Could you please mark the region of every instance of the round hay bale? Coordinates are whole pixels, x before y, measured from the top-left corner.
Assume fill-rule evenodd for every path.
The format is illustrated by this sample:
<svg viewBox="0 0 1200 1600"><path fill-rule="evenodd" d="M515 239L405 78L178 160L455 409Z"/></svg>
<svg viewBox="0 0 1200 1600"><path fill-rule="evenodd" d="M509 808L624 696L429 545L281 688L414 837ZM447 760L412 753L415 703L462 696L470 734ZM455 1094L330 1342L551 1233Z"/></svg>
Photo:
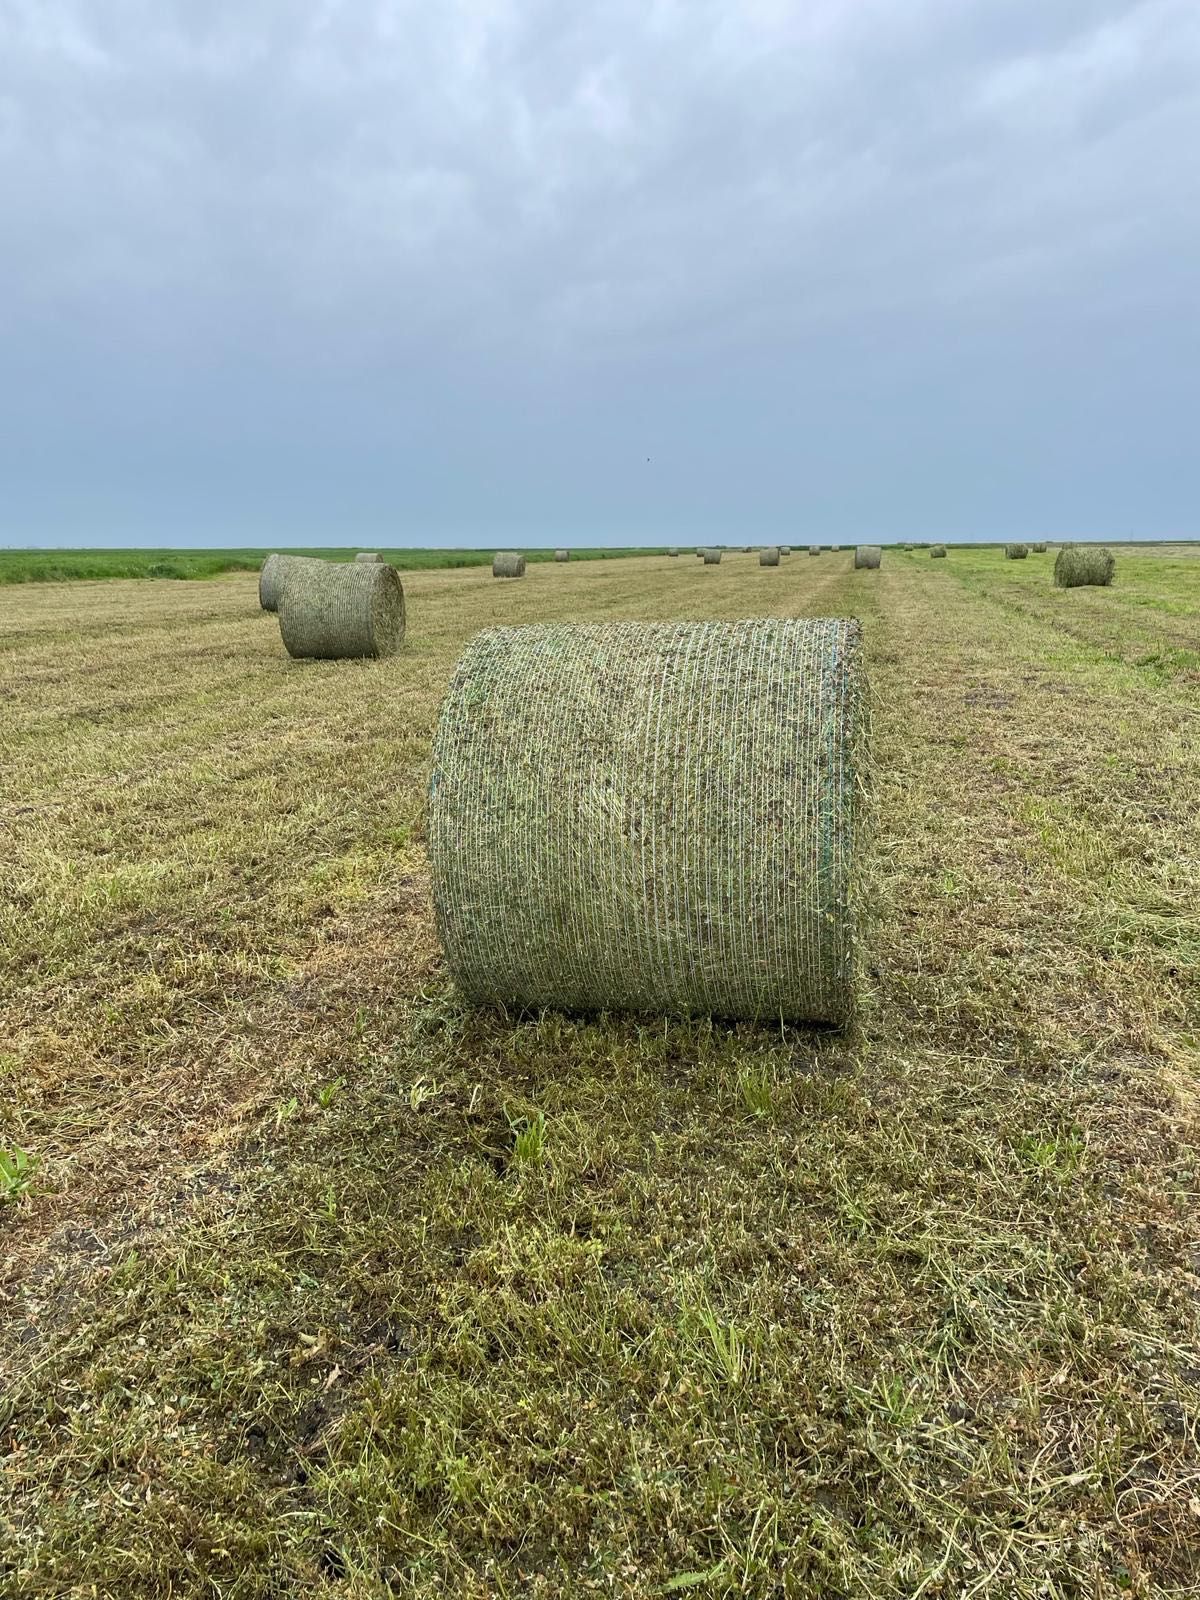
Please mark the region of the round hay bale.
<svg viewBox="0 0 1200 1600"><path fill-rule="evenodd" d="M839 553L841 548L840 545L835 544L830 546L830 551L833 553Z"/></svg>
<svg viewBox="0 0 1200 1600"><path fill-rule="evenodd" d="M570 551L566 549L556 549L554 553L554 562L565 562L569 560L570 556Z"/></svg>
<svg viewBox="0 0 1200 1600"><path fill-rule="evenodd" d="M791 552L791 546L782 545L778 547L780 556L790 556Z"/></svg>
<svg viewBox="0 0 1200 1600"><path fill-rule="evenodd" d="M914 544L910 542L906 542L901 545L901 549L905 552L912 552L915 548Z"/></svg>
<svg viewBox="0 0 1200 1600"><path fill-rule="evenodd" d="M944 559L947 555L947 550L945 544L935 544L930 547L929 555L931 559Z"/></svg>
<svg viewBox="0 0 1200 1600"><path fill-rule="evenodd" d="M721 550L717 548L711 548L703 551L703 561L705 565L715 564L719 564L721 560L722 554Z"/></svg>
<svg viewBox="0 0 1200 1600"><path fill-rule="evenodd" d="M1035 553L1047 553L1048 549L1048 541L1039 541L1031 544L1030 548Z"/></svg>
<svg viewBox="0 0 1200 1600"><path fill-rule="evenodd" d="M778 566L780 562L780 551L778 547L765 547L759 551L759 566Z"/></svg>
<svg viewBox="0 0 1200 1600"><path fill-rule="evenodd" d="M394 568L383 562L349 563L306 562L288 568L279 600L278 613L283 644L293 658L327 659L382 658L396 653L403 639L405 630L405 605L401 579Z"/></svg>
<svg viewBox="0 0 1200 1600"><path fill-rule="evenodd" d="M680 555L680 547L672 547L668 549L667 554L669 557L676 558Z"/></svg>
<svg viewBox="0 0 1200 1600"><path fill-rule="evenodd" d="M499 578L519 578L524 575L526 568L526 559L523 554L511 551L498 551L494 557L492 567L493 576Z"/></svg>
<svg viewBox="0 0 1200 1600"><path fill-rule="evenodd" d="M741 622L552 624L487 630L471 640L455 669L433 740L428 837L437 923L450 970L464 998L510 1006L844 1022L851 1011L855 972L857 859L866 716L861 624L852 620L761 619Z"/></svg>
<svg viewBox="0 0 1200 1600"><path fill-rule="evenodd" d="M1101 547L1069 546L1060 550L1056 557L1053 578L1055 586L1063 588L1082 586L1107 586L1112 583L1116 564L1112 551Z"/></svg>
<svg viewBox="0 0 1200 1600"><path fill-rule="evenodd" d="M333 564L318 558L297 556L272 552L267 556L260 571L259 582L259 597L261 609L274 613L278 612L279 601L286 575L291 568L306 566L322 568Z"/></svg>
<svg viewBox="0 0 1200 1600"><path fill-rule="evenodd" d="M1008 543L1005 548L1005 555L1006 559L1015 560L1020 560L1027 559L1028 553L1028 547L1023 543Z"/></svg>
<svg viewBox="0 0 1200 1600"><path fill-rule="evenodd" d="M360 552L355 555L354 561L360 563L383 563L384 557L377 552Z"/></svg>
<svg viewBox="0 0 1200 1600"><path fill-rule="evenodd" d="M813 556L818 556L821 552L820 546L816 544L809 545L808 555Z"/></svg>
<svg viewBox="0 0 1200 1600"><path fill-rule="evenodd" d="M875 569L881 568L882 548L876 545L861 545L856 547L853 566L856 568Z"/></svg>

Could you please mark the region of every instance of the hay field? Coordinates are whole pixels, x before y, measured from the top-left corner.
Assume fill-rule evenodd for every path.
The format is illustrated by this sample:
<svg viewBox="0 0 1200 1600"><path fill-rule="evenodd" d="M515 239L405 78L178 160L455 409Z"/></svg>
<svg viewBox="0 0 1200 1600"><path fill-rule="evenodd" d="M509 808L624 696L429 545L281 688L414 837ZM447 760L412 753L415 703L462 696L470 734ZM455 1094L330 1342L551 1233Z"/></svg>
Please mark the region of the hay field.
<svg viewBox="0 0 1200 1600"><path fill-rule="evenodd" d="M756 555L533 565L519 584L478 569L405 574L410 631L398 657L378 663L289 662L249 573L198 581L27 584L0 593L0 1595L651 1596L1194 1596L1200 1581L1200 1177L1200 565L1188 551L1120 552L1114 588L1054 591L1048 556L951 549L944 563L889 548L880 571L852 571L852 551L761 568ZM422 833L424 776L434 715L459 648L482 625L577 618L736 618L759 614L860 615L872 678L877 775L870 986L852 1034L467 1013L447 990L433 934Z"/></svg>

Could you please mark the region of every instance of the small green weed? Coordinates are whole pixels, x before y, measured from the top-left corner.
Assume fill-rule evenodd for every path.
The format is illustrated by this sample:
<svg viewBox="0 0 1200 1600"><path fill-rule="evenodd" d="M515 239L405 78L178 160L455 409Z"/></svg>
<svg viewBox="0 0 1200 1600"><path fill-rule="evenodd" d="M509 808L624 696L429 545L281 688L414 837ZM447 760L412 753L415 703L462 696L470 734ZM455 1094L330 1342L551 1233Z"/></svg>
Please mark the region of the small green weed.
<svg viewBox="0 0 1200 1600"><path fill-rule="evenodd" d="M29 1192L38 1163L36 1157L32 1157L18 1147L11 1150L0 1149L0 1204L17 1201Z"/></svg>
<svg viewBox="0 0 1200 1600"><path fill-rule="evenodd" d="M546 1120L543 1112L539 1111L533 1118L509 1119L514 1135L513 1162L517 1165L526 1166L541 1163L545 1158Z"/></svg>

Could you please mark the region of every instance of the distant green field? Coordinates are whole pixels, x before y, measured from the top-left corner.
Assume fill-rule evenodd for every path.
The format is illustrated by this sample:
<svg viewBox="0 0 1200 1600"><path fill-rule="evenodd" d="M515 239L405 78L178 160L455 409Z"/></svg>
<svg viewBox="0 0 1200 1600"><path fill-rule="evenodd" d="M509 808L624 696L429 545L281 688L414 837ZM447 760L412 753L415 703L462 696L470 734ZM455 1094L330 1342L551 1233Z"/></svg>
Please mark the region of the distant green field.
<svg viewBox="0 0 1200 1600"><path fill-rule="evenodd" d="M258 570L269 549L164 550L158 549L0 550L0 584L108 579L153 578L193 579L212 577L231 571ZM466 567L490 564L495 549L416 548L399 550L376 547L396 567L405 570ZM571 548L572 560L588 560L663 553L664 547ZM272 548L333 560L352 560L357 548L313 548L277 546ZM553 549L525 549L530 562L552 560Z"/></svg>

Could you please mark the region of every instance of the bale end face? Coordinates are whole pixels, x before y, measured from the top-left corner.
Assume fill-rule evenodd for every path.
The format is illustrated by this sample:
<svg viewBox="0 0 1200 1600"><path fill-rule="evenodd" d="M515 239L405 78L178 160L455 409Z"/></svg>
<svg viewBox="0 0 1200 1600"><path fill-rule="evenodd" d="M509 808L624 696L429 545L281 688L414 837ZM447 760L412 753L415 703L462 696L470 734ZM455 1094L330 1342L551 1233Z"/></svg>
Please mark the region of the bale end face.
<svg viewBox="0 0 1200 1600"><path fill-rule="evenodd" d="M405 633L405 606L402 584L397 571L385 562L330 563L314 561L294 565L287 571L279 601L279 619L283 644L293 658L328 660L385 658L397 652Z"/></svg>
<svg viewBox="0 0 1200 1600"><path fill-rule="evenodd" d="M759 566L778 566L780 562L780 551L778 547L766 547L759 551Z"/></svg>
<svg viewBox="0 0 1200 1600"><path fill-rule="evenodd" d="M516 1007L844 1022L852 1010L855 977L858 830L865 761L865 700L860 623L764 618L740 623L542 625L489 630L470 641L455 671L434 736L429 807L429 846L438 926L451 974L467 1000Z"/></svg>
<svg viewBox="0 0 1200 1600"><path fill-rule="evenodd" d="M492 566L493 577L500 578L520 578L525 574L526 566L526 559L523 554L511 551L500 551L495 554Z"/></svg>
<svg viewBox="0 0 1200 1600"><path fill-rule="evenodd" d="M865 545L856 547L854 561L854 569L877 569L881 567L882 551L881 546L872 546Z"/></svg>
<svg viewBox="0 0 1200 1600"><path fill-rule="evenodd" d="M1116 563L1113 553L1109 550L1101 547L1071 546L1060 549L1055 561L1053 579L1055 586L1062 588L1085 586L1110 586L1113 580Z"/></svg>

